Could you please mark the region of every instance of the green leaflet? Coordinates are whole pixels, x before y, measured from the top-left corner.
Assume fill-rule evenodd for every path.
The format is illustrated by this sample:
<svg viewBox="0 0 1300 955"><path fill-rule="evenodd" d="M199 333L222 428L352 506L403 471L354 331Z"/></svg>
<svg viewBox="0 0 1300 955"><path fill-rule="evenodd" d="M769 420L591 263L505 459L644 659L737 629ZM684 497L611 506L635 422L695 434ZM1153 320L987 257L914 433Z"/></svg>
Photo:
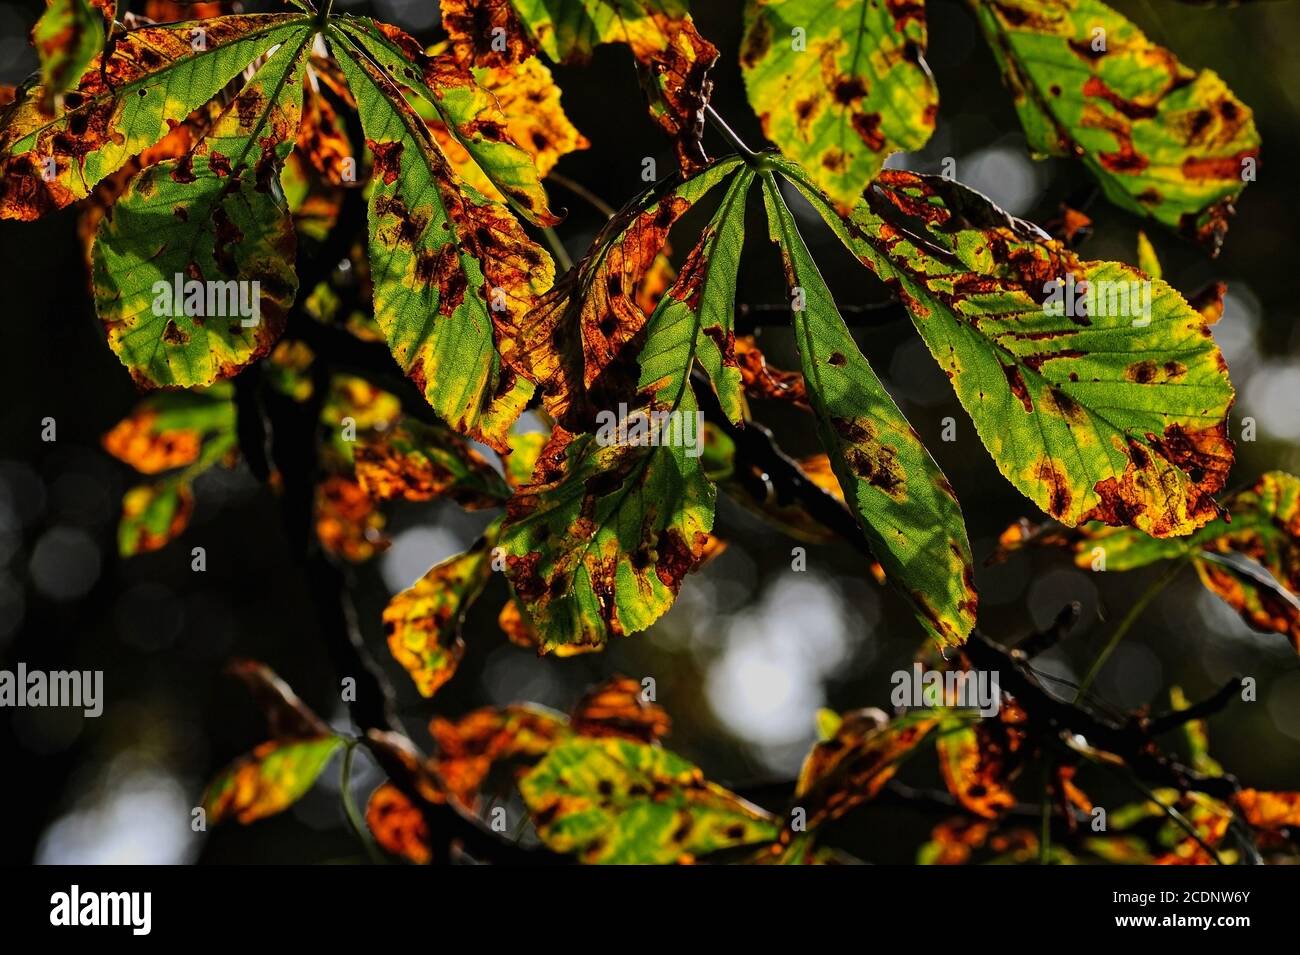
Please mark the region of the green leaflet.
<svg viewBox="0 0 1300 955"><path fill-rule="evenodd" d="M844 210L849 209L892 152L921 148L933 132L939 92L922 57L927 39L923 2L849 2L845 0L747 0L740 59L750 103L767 136L787 156L803 165L812 179Z"/></svg>
<svg viewBox="0 0 1300 955"><path fill-rule="evenodd" d="M32 40L40 59L42 84L43 108L50 112L58 98L74 85L104 46L104 17L85 0L49 0L46 9L33 28Z"/></svg>
<svg viewBox="0 0 1300 955"><path fill-rule="evenodd" d="M296 236L278 185L279 170L294 141L302 109L302 70L310 50L311 30L304 26L294 31L246 85L191 154L148 167L138 175L101 221L93 253L96 305L111 347L139 384L147 386L202 386L230 375L269 352L280 333L298 285L293 258Z"/></svg>
<svg viewBox="0 0 1300 955"><path fill-rule="evenodd" d="M179 120L203 104L259 56L278 44L290 43L313 22L299 14L241 15L129 31L117 37L106 62L95 61L49 116L40 109L44 93L39 86L27 90L4 114L0 135L0 218L34 219L86 196L97 182L167 134L170 120Z"/></svg>
<svg viewBox="0 0 1300 955"><path fill-rule="evenodd" d="M1013 96L1032 151L1045 155L1079 155L1114 203L1134 213L1150 216L1217 249L1225 233L1233 202L1243 189L1247 167L1252 170L1261 143L1251 113L1211 70L1193 72L1168 51L1150 42L1135 26L1111 8L1095 0L970 0Z"/></svg>
<svg viewBox="0 0 1300 955"><path fill-rule="evenodd" d="M737 156L718 160L690 178L671 177L647 191L607 223L577 267L556 282L502 347L508 362L541 386L545 410L568 431L593 430L596 413L610 409L636 389L640 376L636 344L648 319L638 303L639 288L667 241L672 225L701 199L744 164Z"/></svg>
<svg viewBox="0 0 1300 955"><path fill-rule="evenodd" d="M322 738L301 740L272 740L262 744L224 769L210 784L203 801L209 823L214 824L232 818L244 825L283 811L303 796L314 784L336 751L344 745L344 740L334 735Z"/></svg>
<svg viewBox="0 0 1300 955"><path fill-rule="evenodd" d="M698 768L663 748L617 738L574 738L559 742L520 781L520 791L538 826L538 834L552 850L580 854L583 862L607 864L669 864L693 859L718 850L774 840L779 830L776 821L766 812L706 780Z"/></svg>
<svg viewBox="0 0 1300 955"><path fill-rule="evenodd" d="M600 435L571 435L558 428L542 455L532 484L521 487L509 504L500 542L506 553L506 574L539 633L543 651L562 646L600 646L610 634L623 635L646 629L669 608L685 575L697 564L713 523L715 490L681 440L703 439L697 430L692 436L668 435L670 428L695 429L698 421L694 395L687 387L676 410L679 414L656 439L677 443L649 447L635 444L637 423L644 425L647 441L651 432L644 412L633 412Z"/></svg>
<svg viewBox="0 0 1300 955"><path fill-rule="evenodd" d="M960 509L952 488L855 344L780 194L775 178L768 172L763 182L771 236L781 249L791 293L807 304L793 313L793 325L809 395L817 415L819 433L845 497L871 543L873 553L895 585L908 597L924 627L942 645L961 645L975 624L977 600L973 585L970 549Z"/></svg>
<svg viewBox="0 0 1300 955"><path fill-rule="evenodd" d="M552 260L528 238L508 210L459 182L392 78L356 48L357 41L341 28L331 27L330 36L340 66L357 101L364 133L374 158L374 182L369 205L370 243L375 315L400 366L419 386L432 407L452 426L504 452L505 436L532 393L532 386L503 365L494 343L494 331L518 321L554 278Z"/></svg>
<svg viewBox="0 0 1300 955"><path fill-rule="evenodd" d="M497 520L469 551L448 558L433 567L411 587L394 596L383 612L384 627L390 650L396 660L408 671L422 696L431 697L454 673L464 651L460 630L464 615L481 593L492 573L492 551L500 524Z"/></svg>
<svg viewBox="0 0 1300 955"><path fill-rule="evenodd" d="M941 179L887 169L868 190L848 220L840 218L796 166L774 159L773 163L810 200L849 249L899 294L924 340L954 384L956 393L1004 476L1045 511L1069 526L1091 520L1132 526L1158 537L1185 535L1217 516L1214 496L1222 487L1233 458L1225 420L1234 396L1224 361L1203 319L1170 286L1120 263L1084 261L1025 222L1009 217L975 192Z"/></svg>
<svg viewBox="0 0 1300 955"><path fill-rule="evenodd" d="M700 465L704 436L702 418L688 380L694 354L713 374L725 404L738 405L734 356L728 357L738 255L743 244L744 200L754 173L733 160L716 164L640 210L624 213L556 297L544 319L529 330L578 327L584 345L551 356L551 376L541 376L549 393L593 399L600 391L584 391L585 383L608 382L639 332L644 331L635 407L602 408L594 413L593 433L573 435L559 426L542 452L531 484L521 487L509 504L500 542L507 556L506 574L539 635L542 649L601 646L610 636L645 630L670 607L685 575L699 562L713 522L716 491ZM660 250L675 219L733 171L734 175L716 216L689 257L678 279L642 330L633 294L642 273ZM558 335L547 329L536 340L554 348ZM534 371L543 367L543 350L531 349ZM715 333L723 344L700 345ZM603 394L627 394L614 387Z"/></svg>
<svg viewBox="0 0 1300 955"><path fill-rule="evenodd" d="M733 422L740 423L744 414L742 384L734 349L734 319L737 276L744 239L745 200L754 177L753 170L745 166L734 176L715 215L684 262L672 287L662 297L646 328L646 342L639 359L641 370L639 389L670 410L676 407L694 361L698 361L713 381L721 408Z"/></svg>
<svg viewBox="0 0 1300 955"><path fill-rule="evenodd" d="M437 113L455 139L464 147L485 175L522 215L536 225L549 226L561 221L549 210L536 165L531 156L511 140L495 96L477 83L472 73L448 56L429 56L412 37L393 27L365 18L341 17L337 28L355 41L379 66L398 82L415 90Z"/></svg>

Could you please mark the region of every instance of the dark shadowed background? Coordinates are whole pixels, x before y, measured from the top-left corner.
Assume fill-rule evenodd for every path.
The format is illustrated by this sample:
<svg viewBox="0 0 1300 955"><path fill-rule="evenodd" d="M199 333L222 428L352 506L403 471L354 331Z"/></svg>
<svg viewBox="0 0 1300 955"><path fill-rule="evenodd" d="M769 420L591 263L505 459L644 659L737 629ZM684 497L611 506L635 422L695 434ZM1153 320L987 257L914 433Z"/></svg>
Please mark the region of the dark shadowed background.
<svg viewBox="0 0 1300 955"><path fill-rule="evenodd" d="M33 224L0 223L0 667L103 669L107 705L98 720L55 709L0 711L1 861L59 862L322 862L365 858L342 821L335 770L291 812L256 825L192 834L189 814L214 771L264 738L264 727L245 692L221 671L230 656L252 656L272 665L321 714L346 727L335 674L319 644L301 574L281 539L274 501L245 470L214 471L199 481L193 525L172 547L124 562L116 556L115 529L120 498L133 476L100 449L99 439L139 398L127 374L107 346L91 306L71 209ZM392 549L358 571L356 595L366 636L401 695L402 716L421 745L428 717L522 699L568 708L586 686L615 672L652 677L675 726L667 744L719 781L742 788L792 778L811 739L816 708L888 707L890 672L908 663L924 638L901 599L873 583L861 558L843 545L809 548L807 573L792 573L789 541L722 499L717 529L732 546L687 582L675 608L648 633L614 641L606 654L545 660L507 643L495 624L505 586L495 580L468 618L466 659L432 703L421 700L385 649L378 617L387 597L472 540L486 520L444 505L399 507L391 515ZM1148 227L1171 284L1189 294L1216 278L1229 283L1226 313L1215 329L1238 391L1232 434L1248 414L1258 422L1258 441L1240 444L1230 487L1250 482L1266 469L1300 469L1300 271L1297 164L1300 159L1300 6L1266 1L1228 10L1152 0L1115 5L1191 67L1212 67L1254 111L1264 143L1258 181L1247 188L1217 262L1156 226ZM1282 636L1254 634L1188 573L1156 601L1101 675L1097 689L1114 705L1166 707L1171 683L1200 699L1236 672L1258 678L1258 703L1237 705L1210 720L1211 750L1249 785L1296 788L1300 775L1300 661ZM955 157L957 178L1040 224L1094 190L1077 162L1032 162L996 69L968 11L952 0L930 0L930 54L942 97L937 131L929 147L893 164L938 173L941 157ZM959 492L978 563L1010 520L1039 514L998 472L909 322L889 319L858 330L860 344ZM1083 603L1079 628L1041 664L1077 680L1119 616L1161 571L1090 576L1056 555L1037 554L978 572L982 630L1008 639L1048 623L1068 600ZM608 46L587 65L556 69L566 110L592 147L562 160L558 170L618 206L640 190L643 156L670 169L671 151L645 113L627 50ZM695 2L698 26L723 52L715 74L715 106L752 146L763 141L736 67L741 0ZM908 861L941 814L870 806L840 825L838 844L872 861ZM818 262L841 304L882 301L885 290L822 230L802 220ZM0 82L20 82L36 65L25 37L43 4L30 0L0 7ZM779 263L755 218L738 289L742 303L783 301ZM1087 207L1097 225L1084 256L1134 261L1139 221L1098 199ZM372 13L432 41L438 36L433 0L338 1L338 8ZM571 210L560 232L576 259L601 223L597 213L561 188L551 187L553 203ZM814 451L811 430L796 411L756 406L795 454ZM788 330L777 325L760 339L774 364L796 367ZM1133 799L1104 778L1086 785L1100 804ZM938 779L931 759L917 759L904 775L920 784ZM364 761L355 783L362 799L379 777ZM190 547L207 548L207 572L190 572ZM941 420L957 419L958 440L940 441ZM42 443L40 421L57 421L57 442Z"/></svg>

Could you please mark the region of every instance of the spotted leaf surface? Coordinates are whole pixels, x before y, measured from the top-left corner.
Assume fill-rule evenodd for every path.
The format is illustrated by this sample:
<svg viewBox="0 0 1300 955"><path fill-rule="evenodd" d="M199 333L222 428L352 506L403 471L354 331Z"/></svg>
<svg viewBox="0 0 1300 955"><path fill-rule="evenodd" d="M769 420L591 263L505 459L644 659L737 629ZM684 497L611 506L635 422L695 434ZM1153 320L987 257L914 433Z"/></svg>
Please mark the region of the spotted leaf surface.
<svg viewBox="0 0 1300 955"><path fill-rule="evenodd" d="M810 830L839 817L853 808L872 799L896 772L899 765L938 725L939 719L922 711L887 722L879 711L863 710L846 714L830 736L814 745L802 766L796 788L795 799L807 812L807 825Z"/></svg>
<svg viewBox="0 0 1300 955"><path fill-rule="evenodd" d="M1132 526L1158 538L1188 534L1217 516L1214 495L1221 489L1234 457L1225 422L1234 396L1224 361L1202 316L1169 286L1121 263L1085 261L1029 224L1006 215L977 193L942 179L886 169L848 219L841 219L820 199L824 219L854 253L898 294L1004 476L1050 515L1070 526L1090 520ZM781 167L816 207L818 195L795 167Z"/></svg>
<svg viewBox="0 0 1300 955"><path fill-rule="evenodd" d="M961 512L952 488L857 347L784 202L775 178L768 177L763 184L771 238L780 247L792 300L805 306L793 313L793 326L809 398L817 416L819 434L844 495L870 542L873 553L895 585L908 597L925 629L942 645L961 644L974 626L977 600L973 586L970 549Z"/></svg>
<svg viewBox="0 0 1300 955"><path fill-rule="evenodd" d="M509 210L458 181L424 123L405 100L397 82L358 47L358 41L342 31L330 34L349 87L357 101L367 145L374 159L373 184L369 202L370 258L374 288L374 314L398 363L419 386L427 401L452 427L504 452L506 435L532 393L532 386L502 364L494 339L499 330L511 328L551 284L554 270L549 256L532 242Z"/></svg>
<svg viewBox="0 0 1300 955"><path fill-rule="evenodd" d="M415 91L437 114L445 129L499 194L532 223L552 226L560 220L549 210L536 163L529 152L513 141L506 119L494 94L479 84L471 71L458 63L450 54L428 55L416 40L397 28L367 19L346 17L339 20L339 27L361 50L399 83Z"/></svg>
<svg viewBox="0 0 1300 955"><path fill-rule="evenodd" d="M1227 228L1227 219L1252 170L1261 144L1250 108L1237 99L1213 71L1186 68L1171 52L1149 41L1136 26L1105 4L1091 0L972 0L972 5L1010 89L1032 151L1042 155L1078 156L1096 177L1110 201L1137 214L1149 216L1217 249Z"/></svg>
<svg viewBox="0 0 1300 955"><path fill-rule="evenodd" d="M193 480L232 453L237 443L233 390L228 383L221 383L205 390L160 392L143 400L101 439L105 450L142 474L156 476L155 480L132 487L124 494L118 532L119 553L126 557L163 548L186 529L194 510Z"/></svg>
<svg viewBox="0 0 1300 955"><path fill-rule="evenodd" d="M57 98L74 86L94 58L101 53L104 45L104 16L86 0L48 0L46 9L33 28L32 40L40 60L43 103L42 108L50 113Z"/></svg>
<svg viewBox="0 0 1300 955"><path fill-rule="evenodd" d="M773 840L779 829L769 814L705 779L697 767L662 748L617 738L592 739L576 738L559 743L520 782L520 789L544 842L555 851L578 854L583 862L609 864L664 864L689 861L717 850Z"/></svg>
<svg viewBox="0 0 1300 955"><path fill-rule="evenodd" d="M735 423L743 420L742 375L736 356L734 321L737 277L744 240L745 201L754 178L752 170L744 167L731 179L717 211L684 262L673 284L662 297L646 328L646 344L640 355L640 390L671 412L686 387L690 368L698 361L713 382L722 411Z"/></svg>
<svg viewBox="0 0 1300 955"><path fill-rule="evenodd" d="M966 809L978 816L995 819L1016 803L1015 796L1008 787L1006 779L1006 767L997 749L988 745L977 727L959 725L937 737L935 743L941 772L948 789Z"/></svg>
<svg viewBox="0 0 1300 955"><path fill-rule="evenodd" d="M317 739L267 741L226 768L211 783L204 799L208 822L213 824L232 818L242 824L247 824L281 812L302 797L313 785L331 758L345 743L340 737L331 736Z"/></svg>
<svg viewBox="0 0 1300 955"><path fill-rule="evenodd" d="M557 741L570 735L564 715L539 706L517 704L498 709L489 707L473 711L455 722L436 716L428 727L439 749L433 765L446 790L464 804L472 804L475 794L497 763L509 763L531 765Z"/></svg>
<svg viewBox="0 0 1300 955"><path fill-rule="evenodd" d="M394 657L408 672L422 696L430 697L453 676L464 651L460 630L465 613L483 590L492 573L491 548L496 536L496 524L470 551L450 557L436 565L411 587L392 597L383 613L383 623L390 651Z"/></svg>
<svg viewBox="0 0 1300 955"><path fill-rule="evenodd" d="M588 59L597 45L614 42L628 46L642 69L653 118L674 138L684 171L692 171L707 161L699 139L711 88L707 74L719 55L716 48L698 32L690 16L688 0L449 0L441 5L443 24L463 58L475 65L496 67L526 59L540 50L555 63Z"/></svg>
<svg viewBox="0 0 1300 955"><path fill-rule="evenodd" d="M509 503L500 541L506 555L506 574L539 635L543 652L561 646L601 646L610 635L625 635L647 628L670 607L685 575L701 560L713 521L714 489L682 443L639 444L629 431L616 432L607 443L592 433L574 436L557 428L537 467L532 484L520 488ZM699 428L694 397L687 388L676 410L686 428Z"/></svg>
<svg viewBox="0 0 1300 955"><path fill-rule="evenodd" d="M498 473L464 438L444 427L428 425L406 418L395 427L356 447L354 457L357 478L368 493L380 500L401 499L422 502L446 496L470 510L499 506L510 496L510 489Z"/></svg>
<svg viewBox="0 0 1300 955"><path fill-rule="evenodd" d="M748 0L745 11L745 29L740 58L750 104L759 118L765 135L791 159L801 164L838 206L847 211L892 152L923 147L933 131L938 104L938 91L923 57L928 36L922 2L827 0Z"/></svg>
<svg viewBox="0 0 1300 955"><path fill-rule="evenodd" d="M150 166L137 176L101 221L93 253L95 302L111 346L138 382L147 386L186 386L211 384L270 352L296 293L295 233L277 181L280 167L293 144L302 107L302 72L310 46L311 32L301 27L263 65L214 124L207 136L185 155Z"/></svg>
<svg viewBox="0 0 1300 955"><path fill-rule="evenodd" d="M254 60L277 45L291 43L310 30L311 20L298 14L224 16L202 22L140 28L117 36L105 59L97 57L49 115L42 107L45 95L40 86L29 88L0 117L0 217L31 220L86 196L98 181L164 137L171 127L169 120L178 121L209 100Z"/></svg>
<svg viewBox="0 0 1300 955"><path fill-rule="evenodd" d="M637 200L608 223L578 266L561 278L520 325L512 341L502 344L505 356L521 373L540 384L545 408L566 430L593 430L597 413L633 400L641 375L638 362L648 316L638 302L638 292L665 246L670 228L685 212L742 165L739 159L722 160L684 181L674 177Z"/></svg>

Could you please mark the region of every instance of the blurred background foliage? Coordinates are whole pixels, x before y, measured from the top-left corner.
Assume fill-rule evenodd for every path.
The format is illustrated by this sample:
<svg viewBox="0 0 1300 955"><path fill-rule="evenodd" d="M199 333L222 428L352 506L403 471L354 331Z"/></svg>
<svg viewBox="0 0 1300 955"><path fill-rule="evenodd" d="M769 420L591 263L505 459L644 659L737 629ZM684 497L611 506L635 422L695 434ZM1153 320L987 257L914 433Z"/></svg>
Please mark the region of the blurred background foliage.
<svg viewBox="0 0 1300 955"><path fill-rule="evenodd" d="M264 737L264 726L241 686L221 672L232 655L263 659L339 728L347 725L334 674L319 643L302 578L280 537L275 502L245 470L214 469L198 482L195 520L178 543L124 562L115 555L115 523L130 474L100 449L99 438L137 402L136 388L104 342L89 295L72 209L31 224L0 223L4 310L0 334L0 667L104 669L107 704L99 720L63 709L0 712L5 807L0 862L324 862L364 858L341 816L334 772L289 813L251 826L193 834L189 814L214 771ZM495 579L466 621L466 655L454 679L431 702L422 700L385 649L379 615L389 596L474 539L487 519L448 504L404 505L390 512L391 549L356 572L355 592L366 637L400 694L402 717L421 745L430 715L456 716L478 706L528 700L568 709L586 686L616 672L652 677L675 726L667 745L739 791L792 778L814 734L814 711L888 705L891 674L914 657L924 638L902 600L874 584L862 559L845 545L809 546L807 573L790 572L792 542L720 499L718 531L732 546L687 582L674 609L648 633L614 641L604 654L544 660L507 642L495 623L505 586ZM1300 178L1300 19L1292 2L1257 2L1234 8L1119 0L1115 6L1192 68L1212 67L1254 112L1264 143L1258 181L1247 188L1218 261L1159 228L1149 229L1170 284L1189 295L1215 279L1228 282L1225 315L1214 329L1238 391L1231 434L1251 415L1259 426L1255 443L1239 443L1230 488L1248 484L1266 469L1300 470ZM1249 786L1292 789L1300 775L1300 661L1283 636L1253 634L1188 572L1158 598L1103 671L1096 689L1115 706L1166 708L1171 684L1201 699L1235 673L1257 677L1258 703L1233 705L1209 721L1211 751ZM1096 225L1083 256L1135 262L1138 220L1108 206L1078 162L1032 162L997 71L968 11L954 0L929 0L930 63L942 95L937 131L926 149L890 163L930 173L953 156L957 178L1021 216L1043 224L1066 202L1085 206ZM957 489L980 565L1009 521L1035 511L998 473L937 367L904 317L872 321L867 314L858 341ZM1125 609L1163 570L1101 575L1075 570L1065 555L1032 552L978 572L981 630L1007 642L1049 622L1069 600L1083 605L1079 626L1037 665L1077 680ZM643 156L671 169L671 147L646 117L627 49L610 46L584 66L556 68L565 109L592 146L563 160L557 169L617 206L640 191ZM872 861L908 862L942 816L932 809L868 805L838 825L831 842ZM742 0L695 2L699 30L721 48L713 104L749 143L762 141L736 66ZM885 289L809 219L800 223L840 304L851 307L885 299ZM26 37L42 6L39 0L0 6L0 82L20 82L36 65ZM785 297L775 253L754 219L738 291L742 304L778 303ZM373 14L430 41L438 37L434 0L336 1L336 8ZM553 204L570 210L559 232L577 259L603 221L589 205L553 185ZM794 455L816 450L805 418L789 407L754 407ZM773 364L798 367L783 316L759 338ZM1132 801L1112 780L1084 780L1102 806ZM932 756L911 762L902 776L921 785L938 782ZM361 760L354 781L361 799L378 780L378 771ZM207 548L207 572L190 571L190 547ZM40 441L41 419L57 420L57 442ZM959 423L956 442L939 440L947 416ZM705 208L681 227L699 229Z"/></svg>

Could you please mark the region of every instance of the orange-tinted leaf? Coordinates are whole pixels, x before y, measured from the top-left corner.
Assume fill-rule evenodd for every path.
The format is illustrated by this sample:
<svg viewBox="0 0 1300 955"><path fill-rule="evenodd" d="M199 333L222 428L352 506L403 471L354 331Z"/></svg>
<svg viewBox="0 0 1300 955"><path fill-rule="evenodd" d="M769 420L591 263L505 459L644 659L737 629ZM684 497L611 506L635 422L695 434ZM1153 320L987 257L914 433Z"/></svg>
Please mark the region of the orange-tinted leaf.
<svg viewBox="0 0 1300 955"><path fill-rule="evenodd" d="M301 740L270 740L256 747L250 754L235 761L215 778L204 797L204 805L210 825L232 817L242 824L247 824L280 812L289 807L310 789L333 755L345 742L338 736Z"/></svg>
<svg viewBox="0 0 1300 955"><path fill-rule="evenodd" d="M377 843L386 851L416 864L424 865L432 861L429 830L423 814L400 790L390 783L384 783L372 793L366 808L366 822Z"/></svg>
<svg viewBox="0 0 1300 955"><path fill-rule="evenodd" d="M671 721L666 712L656 704L645 699L642 684L629 677L617 675L605 683L591 689L580 700L571 714L570 723L576 734L588 736L619 736L650 742L667 735L671 728Z"/></svg>

